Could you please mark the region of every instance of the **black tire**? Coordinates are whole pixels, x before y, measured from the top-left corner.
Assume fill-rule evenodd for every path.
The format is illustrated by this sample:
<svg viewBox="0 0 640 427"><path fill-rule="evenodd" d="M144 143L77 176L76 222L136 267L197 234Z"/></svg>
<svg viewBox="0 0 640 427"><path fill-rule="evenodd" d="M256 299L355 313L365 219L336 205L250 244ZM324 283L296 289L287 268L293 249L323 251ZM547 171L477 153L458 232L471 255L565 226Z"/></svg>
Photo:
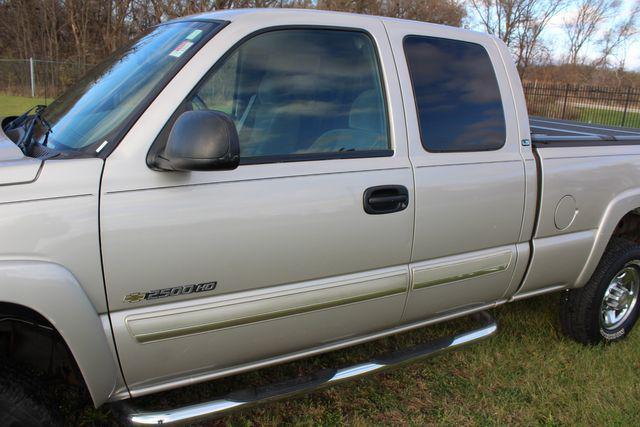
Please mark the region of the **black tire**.
<svg viewBox="0 0 640 427"><path fill-rule="evenodd" d="M625 321L613 329L607 329L601 326L601 318L600 308L606 291L614 277L631 261L640 259L640 246L628 240L620 238L613 238L609 244L593 275L583 288L565 291L561 296L560 313L561 327L565 334L577 341L586 344L596 344L602 342L612 342L624 339L628 334L637 320L640 306L640 301L634 306Z"/></svg>
<svg viewBox="0 0 640 427"><path fill-rule="evenodd" d="M0 426L32 427L47 426L57 426L61 424L55 410L44 396L44 388L35 377L28 372L19 368L6 359L1 359L0 364L1 369L0 386Z"/></svg>

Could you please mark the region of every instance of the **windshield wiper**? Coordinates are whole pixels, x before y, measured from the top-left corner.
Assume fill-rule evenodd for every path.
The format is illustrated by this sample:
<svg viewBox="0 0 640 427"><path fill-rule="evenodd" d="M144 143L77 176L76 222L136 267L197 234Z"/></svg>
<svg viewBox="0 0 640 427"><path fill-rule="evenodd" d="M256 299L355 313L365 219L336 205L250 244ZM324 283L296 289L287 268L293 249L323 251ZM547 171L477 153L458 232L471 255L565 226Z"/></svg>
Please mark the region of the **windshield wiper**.
<svg viewBox="0 0 640 427"><path fill-rule="evenodd" d="M24 125L25 121L29 120L29 113L35 109L39 107L44 107L41 105L37 105L30 108L25 112L21 115L17 117L13 120L7 124L5 131L13 130L18 128Z"/></svg>
<svg viewBox="0 0 640 427"><path fill-rule="evenodd" d="M33 107L9 123L6 130L11 130L23 127L25 128L22 134L16 144L27 156L34 141L33 135L35 130L36 124L40 124L45 130L43 146L47 145L49 135L52 131L51 127L47 121L43 116L43 112L47 106L43 105L38 105ZM29 115L34 109L35 110L33 115Z"/></svg>

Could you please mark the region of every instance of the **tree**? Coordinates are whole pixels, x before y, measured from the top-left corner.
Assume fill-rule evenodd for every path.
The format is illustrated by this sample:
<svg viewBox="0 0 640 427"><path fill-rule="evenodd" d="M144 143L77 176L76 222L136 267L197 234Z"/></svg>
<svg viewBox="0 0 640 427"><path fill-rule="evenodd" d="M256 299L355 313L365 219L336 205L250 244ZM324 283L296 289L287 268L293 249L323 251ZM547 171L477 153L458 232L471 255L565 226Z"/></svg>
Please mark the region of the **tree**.
<svg viewBox="0 0 640 427"><path fill-rule="evenodd" d="M612 18L619 12L621 4L619 0L578 0L576 13L573 17L565 20L563 26L566 35L569 43L568 48L568 62L573 65L577 65L582 60L580 55L589 42L593 41L603 24Z"/></svg>
<svg viewBox="0 0 640 427"><path fill-rule="evenodd" d="M396 15L388 15L400 18L417 20L436 23L453 26L461 26L462 22L466 15L466 11L462 3L452 0L440 0L406 1L396 0L391 4L396 3L402 4L402 8L398 7L400 13Z"/></svg>
<svg viewBox="0 0 640 427"><path fill-rule="evenodd" d="M454 26L461 26L466 13L465 9L463 4L456 0L317 0L317 8L320 9L342 11L376 15L407 19L417 20Z"/></svg>
<svg viewBox="0 0 640 427"><path fill-rule="evenodd" d="M561 10L566 6L566 0L541 0L537 1L532 1L526 9L522 22L516 32L516 42L515 46L516 58L516 64L523 76L533 61L543 62L543 58L547 58L550 56L548 50L541 40L542 35L550 20Z"/></svg>
<svg viewBox="0 0 640 427"><path fill-rule="evenodd" d="M546 49L542 42L542 35L550 20L567 6L567 0L469 0L469 4L480 22L482 28L487 32L495 35L508 45L514 54L516 63L523 74L536 57L540 57L546 53Z"/></svg>
<svg viewBox="0 0 640 427"><path fill-rule="evenodd" d="M470 0L470 4L475 11L477 16L480 20L485 31L498 37L505 43L510 46L514 37L516 28L524 21L527 3L532 0Z"/></svg>
<svg viewBox="0 0 640 427"><path fill-rule="evenodd" d="M619 70L624 70L625 58L627 53L625 47L626 43L638 34L638 22L640 15L640 1L636 1L628 14L618 14L619 18L614 18L614 21L610 27L598 41L600 48L600 56L594 61L594 65L598 67L606 67L610 66L610 59L617 52L621 50L623 54L618 63Z"/></svg>

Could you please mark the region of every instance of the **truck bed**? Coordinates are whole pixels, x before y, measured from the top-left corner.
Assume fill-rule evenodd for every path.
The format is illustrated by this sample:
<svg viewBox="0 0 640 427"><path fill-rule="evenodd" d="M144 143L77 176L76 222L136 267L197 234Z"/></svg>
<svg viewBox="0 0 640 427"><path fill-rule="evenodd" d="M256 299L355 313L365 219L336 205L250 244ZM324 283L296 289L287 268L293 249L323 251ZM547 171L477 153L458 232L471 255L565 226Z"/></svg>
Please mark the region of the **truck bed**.
<svg viewBox="0 0 640 427"><path fill-rule="evenodd" d="M640 129L620 127L563 120L538 117L531 116L530 123L532 142L535 146L580 146L613 145L640 144Z"/></svg>

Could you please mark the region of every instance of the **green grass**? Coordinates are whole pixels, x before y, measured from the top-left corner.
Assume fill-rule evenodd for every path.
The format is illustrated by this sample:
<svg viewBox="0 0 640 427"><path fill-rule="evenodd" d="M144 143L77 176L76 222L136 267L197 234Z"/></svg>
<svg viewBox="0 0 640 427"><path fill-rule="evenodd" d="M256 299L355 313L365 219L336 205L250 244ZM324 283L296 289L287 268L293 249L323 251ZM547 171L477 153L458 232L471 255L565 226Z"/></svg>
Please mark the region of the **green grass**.
<svg viewBox="0 0 640 427"><path fill-rule="evenodd" d="M558 294L511 304L492 310L499 323L498 335L480 344L390 372L349 383L303 397L265 405L204 424L217 426L336 425L502 425L510 424L525 425L638 425L640 421L640 380L640 332L636 331L624 342L588 347L573 342L560 333L557 316ZM136 404L156 408L195 402L221 395L230 390L292 377L323 367L338 367L361 361L386 350L406 347L457 331L461 331L470 325L469 320L462 319L286 365L138 399ZM80 407L69 397L67 409L67 424L117 424L107 407L96 411L90 406Z"/></svg>
<svg viewBox="0 0 640 427"><path fill-rule="evenodd" d="M13 115L17 115L38 104L44 104L45 100L41 98L31 98L0 94L0 117L3 117ZM51 102L51 98L47 101Z"/></svg>
<svg viewBox="0 0 640 427"><path fill-rule="evenodd" d="M583 122L617 126L621 126L624 112L620 111L591 108L579 108L578 111L579 116L577 120ZM626 116L624 116L625 121L623 126L627 127L640 128L640 113L636 112L627 112Z"/></svg>

